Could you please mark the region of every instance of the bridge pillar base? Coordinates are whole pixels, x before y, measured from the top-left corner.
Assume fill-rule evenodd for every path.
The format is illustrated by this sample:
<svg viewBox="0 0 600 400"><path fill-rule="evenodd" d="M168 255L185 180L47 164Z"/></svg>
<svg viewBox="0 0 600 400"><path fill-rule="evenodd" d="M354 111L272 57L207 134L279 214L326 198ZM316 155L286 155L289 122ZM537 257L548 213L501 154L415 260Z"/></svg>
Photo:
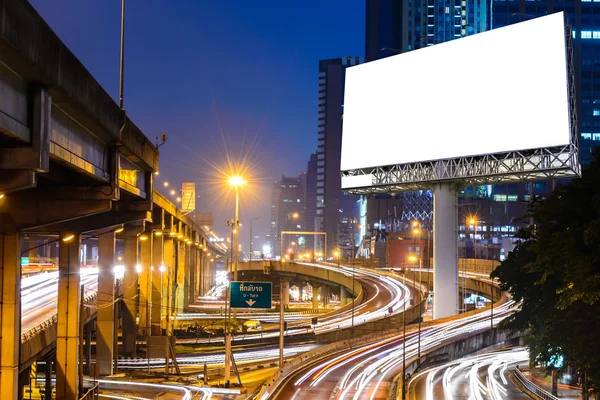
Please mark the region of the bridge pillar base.
<svg viewBox="0 0 600 400"><path fill-rule="evenodd" d="M0 343L0 392L4 398L18 398L19 368L20 322L21 315L20 304L20 264L21 242L18 232L0 233L0 270L2 282L1 291L0 317L2 321Z"/></svg>
<svg viewBox="0 0 600 400"><path fill-rule="evenodd" d="M142 336L149 336L151 329L152 292L152 269L156 269L159 267L153 265L153 246L154 238L151 231L148 235L148 239L140 242L140 261L142 269L141 273L139 275L139 291L140 295L139 310L139 326Z"/></svg>
<svg viewBox="0 0 600 400"><path fill-rule="evenodd" d="M434 266L434 282L433 315L434 319L442 318L458 314L458 269L457 246L457 212L456 208L457 194L452 184L445 184L437 184L432 188L434 199L434 230L433 234Z"/></svg>
<svg viewBox="0 0 600 400"><path fill-rule="evenodd" d="M162 236L155 236L152 245L152 262L154 267L151 278L152 292L150 297L151 301L150 315L151 331L147 335L157 336L161 336L162 310L163 306L166 306L166 301L163 305L162 293L163 283L162 284L163 273L160 271L162 266L165 265L165 254L166 242L171 241L172 243L172 239L165 238ZM169 264L172 260L172 252L168 254L171 258L168 260Z"/></svg>
<svg viewBox="0 0 600 400"><path fill-rule="evenodd" d="M162 335L163 328L167 336L170 331L170 322L168 318L173 315L173 306L175 302L173 295L175 294L173 290L173 281L176 276L172 274L176 273L177 259L177 239L170 237L164 238L163 253L164 272L161 272L159 267L159 278L156 280L158 284L157 289L161 293L159 297L161 305L158 312L162 311L165 314L158 319L152 318L153 329L153 333L155 333L157 323L160 324L160 334ZM153 292L153 300L155 293ZM155 309L157 306L153 304Z"/></svg>
<svg viewBox="0 0 600 400"><path fill-rule="evenodd" d="M98 239L98 289L97 302L98 306L97 317L97 333L96 356L99 374L101 376L113 375L114 332L116 323L114 313L115 308L114 301L114 265L116 240L114 230L107 233L100 235Z"/></svg>
<svg viewBox="0 0 600 400"><path fill-rule="evenodd" d="M282 296L281 301L281 305L286 309L289 305L289 294L290 284L289 280L285 279L282 279L280 285L281 283L281 294Z"/></svg>
<svg viewBox="0 0 600 400"><path fill-rule="evenodd" d="M310 284L312 288L312 307L313 311L318 311L319 307L319 301L318 296L319 294L319 290L322 285L316 282L311 282Z"/></svg>
<svg viewBox="0 0 600 400"><path fill-rule="evenodd" d="M344 286L340 286L340 304L343 305L347 304L352 301L352 297L349 292Z"/></svg>
<svg viewBox="0 0 600 400"><path fill-rule="evenodd" d="M123 284L123 295L125 306L123 317L122 329L123 351L124 356L131 357L135 355L136 347L136 340L137 334L136 323L137 313L136 300L138 291L138 274L136 270L136 266L138 262L138 242L137 235L132 232L128 232L128 235L124 237L124 256L125 272ZM140 308L144 307L144 303L140 303Z"/></svg>
<svg viewBox="0 0 600 400"><path fill-rule="evenodd" d="M321 301L324 308L327 308L329 303L329 297L330 295L329 290L329 286L325 285L322 285L320 289L321 297Z"/></svg>
<svg viewBox="0 0 600 400"><path fill-rule="evenodd" d="M185 242L182 240L176 242L177 248L177 266L174 272L176 271L176 275L174 279L176 283L176 304L175 315L183 313L184 309L187 309L188 303L186 300L187 289L186 291L187 281L186 279L189 268L189 264L188 260L189 256L189 250Z"/></svg>
<svg viewBox="0 0 600 400"><path fill-rule="evenodd" d="M72 234L62 233L60 237L59 248L59 279L58 290L56 358L56 400L79 399L78 379L79 359L80 301L80 261L79 261L81 238L79 233Z"/></svg>

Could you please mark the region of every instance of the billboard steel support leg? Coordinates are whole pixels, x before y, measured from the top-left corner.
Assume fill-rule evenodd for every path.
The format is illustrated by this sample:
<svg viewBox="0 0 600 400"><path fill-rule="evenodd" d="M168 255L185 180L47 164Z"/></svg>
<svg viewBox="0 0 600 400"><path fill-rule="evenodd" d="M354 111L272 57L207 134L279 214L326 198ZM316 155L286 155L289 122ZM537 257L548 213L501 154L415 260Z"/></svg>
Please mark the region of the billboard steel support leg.
<svg viewBox="0 0 600 400"><path fill-rule="evenodd" d="M433 308L433 318L437 319L457 314L458 300L458 270L457 247L457 212L456 208L457 194L452 183L441 183L433 185L434 203L434 211L433 215L434 223L433 241L434 255L434 285Z"/></svg>

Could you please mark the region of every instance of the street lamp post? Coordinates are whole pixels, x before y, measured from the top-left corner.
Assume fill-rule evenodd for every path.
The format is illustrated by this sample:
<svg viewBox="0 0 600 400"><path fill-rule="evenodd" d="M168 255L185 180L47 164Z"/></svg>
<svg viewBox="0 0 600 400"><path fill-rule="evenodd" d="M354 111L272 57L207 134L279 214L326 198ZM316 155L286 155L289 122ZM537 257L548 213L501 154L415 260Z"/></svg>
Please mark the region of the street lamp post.
<svg viewBox="0 0 600 400"><path fill-rule="evenodd" d="M249 260L252 261L253 243L253 239L254 239L253 235L252 231L253 233L252 225L254 220L262 220L262 217L253 217L255 218L251 218L250 225L250 235L249 252L250 250Z"/></svg>
<svg viewBox="0 0 600 400"><path fill-rule="evenodd" d="M238 275L239 227L239 188L247 184L247 181L241 176L234 175L229 178L228 182L229 186L233 187L235 191L235 213L234 220L232 224L232 231L234 235L232 244L233 246L232 256L233 260L233 280L238 281ZM231 343L231 334L227 321L229 314L227 314L226 323L226 328L224 333L225 349L225 385L229 388L230 368L230 364L232 356ZM229 299L229 290L227 290L226 297L226 309L231 307ZM236 310L233 311L234 320L236 316Z"/></svg>

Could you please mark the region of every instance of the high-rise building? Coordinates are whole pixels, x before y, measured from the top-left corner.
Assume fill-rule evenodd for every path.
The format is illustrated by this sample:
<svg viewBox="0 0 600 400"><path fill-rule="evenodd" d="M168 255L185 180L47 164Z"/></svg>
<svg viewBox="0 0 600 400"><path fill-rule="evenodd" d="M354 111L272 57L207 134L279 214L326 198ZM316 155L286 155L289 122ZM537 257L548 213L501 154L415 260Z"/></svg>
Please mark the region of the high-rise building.
<svg viewBox="0 0 600 400"><path fill-rule="evenodd" d="M511 1L501 1L497 0L492 2L492 28L497 28L536 17L557 12L564 11L568 22L572 27L575 85L577 112L580 136L580 147L581 163L586 166L591 160L593 149L600 146L600 85L594 83L600 78L600 2L588 0L544 0L532 2L523 0Z"/></svg>
<svg viewBox="0 0 600 400"><path fill-rule="evenodd" d="M306 182L305 191L306 195L305 212L305 225L306 231L313 232L317 231L316 227L317 205L316 201L317 191L317 153L312 153L309 159L307 167ZM308 251L313 252L319 251L319 249L315 247L315 236L306 236L306 247Z"/></svg>
<svg viewBox="0 0 600 400"><path fill-rule="evenodd" d="M338 232L341 218L350 216L357 219L357 216L353 214L359 197L346 194L341 191L341 179L340 170L342 126L345 76L346 68L364 62L362 57L347 57L343 58L323 60L319 61L318 102L318 138L316 160L316 215L315 230L327 232L327 248L331 250L340 245Z"/></svg>
<svg viewBox="0 0 600 400"><path fill-rule="evenodd" d="M279 204L280 188L280 184L277 180L273 185L271 196L270 223L270 232L268 240L268 243L270 247L271 255L278 254L279 250L279 235L278 216Z"/></svg>
<svg viewBox="0 0 600 400"><path fill-rule="evenodd" d="M294 247L294 252L296 249L305 250L306 238L301 235L284 235L282 244L280 243L281 231L301 231L305 230L304 223L305 201L304 177L303 173L293 177L289 177L284 174L280 180L274 185L273 189L271 211L271 239L272 243L271 247L272 253L282 256L280 253L280 248L285 252L290 246Z"/></svg>
<svg viewBox="0 0 600 400"><path fill-rule="evenodd" d="M366 0L366 26L365 53L367 61L371 61L404 52L470 35L488 30L490 25L490 0L443 0Z"/></svg>

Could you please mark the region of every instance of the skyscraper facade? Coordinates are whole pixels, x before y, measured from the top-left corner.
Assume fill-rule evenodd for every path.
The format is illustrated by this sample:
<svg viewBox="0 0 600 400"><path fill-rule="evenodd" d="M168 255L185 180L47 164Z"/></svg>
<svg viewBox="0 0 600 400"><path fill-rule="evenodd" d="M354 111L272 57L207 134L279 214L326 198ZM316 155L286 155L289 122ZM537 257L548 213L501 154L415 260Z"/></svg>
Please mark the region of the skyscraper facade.
<svg viewBox="0 0 600 400"><path fill-rule="evenodd" d="M318 126L316 162L316 207L315 230L327 232L327 249L339 248L340 244L338 232L341 219L353 213L357 206L358 197L346 194L341 191L341 178L340 171L344 92L345 76L346 68L365 62L362 57L348 57L343 58L323 60L319 61L318 94Z"/></svg>
<svg viewBox="0 0 600 400"><path fill-rule="evenodd" d="M305 191L306 195L305 214L305 225L306 231L312 232L316 231L316 215L317 206L316 208L317 184L317 153L312 153L309 159L307 167L306 182ZM315 247L315 236L306 236L306 245L307 251L313 253L321 249Z"/></svg>
<svg viewBox="0 0 600 400"><path fill-rule="evenodd" d="M490 0L366 0L366 26L365 53L367 61L373 61L381 58L470 35L488 30L490 26Z"/></svg>
<svg viewBox="0 0 600 400"><path fill-rule="evenodd" d="M287 176L284 174L274 189L278 194L276 201L277 205L276 224L276 248L272 249L273 253L282 256L286 254L280 254L280 248L282 248L284 253L293 242L294 250L297 248L304 249L306 239L297 235L284 235L282 244L279 242L282 231L301 231L305 230L304 224L305 198L305 192L303 182L303 173L296 176Z"/></svg>
<svg viewBox="0 0 600 400"><path fill-rule="evenodd" d="M564 11L568 22L572 27L574 62L574 69L577 100L577 112L580 136L580 147L581 163L586 166L591 160L592 153L594 148L600 146L600 85L595 84L600 77L600 2L589 0L547 0L535 1L515 0L511 1L495 0L492 4L492 28L497 28L548 14Z"/></svg>

